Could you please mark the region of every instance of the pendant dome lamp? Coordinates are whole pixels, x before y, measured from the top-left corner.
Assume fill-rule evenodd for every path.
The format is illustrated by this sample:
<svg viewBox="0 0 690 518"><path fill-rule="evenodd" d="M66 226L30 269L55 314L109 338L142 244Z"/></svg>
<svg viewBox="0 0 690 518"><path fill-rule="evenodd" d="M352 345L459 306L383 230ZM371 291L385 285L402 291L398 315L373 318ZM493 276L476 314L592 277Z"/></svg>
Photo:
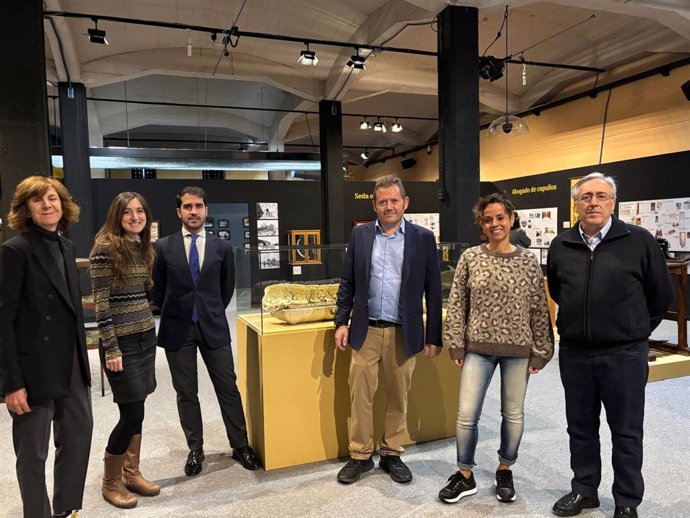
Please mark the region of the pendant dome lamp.
<svg viewBox="0 0 690 518"><path fill-rule="evenodd" d="M525 121L521 118L508 113L508 64L508 16L506 9L505 32L505 98L505 110L504 114L492 122L488 129L488 137L502 137L523 135L529 133L528 127Z"/></svg>

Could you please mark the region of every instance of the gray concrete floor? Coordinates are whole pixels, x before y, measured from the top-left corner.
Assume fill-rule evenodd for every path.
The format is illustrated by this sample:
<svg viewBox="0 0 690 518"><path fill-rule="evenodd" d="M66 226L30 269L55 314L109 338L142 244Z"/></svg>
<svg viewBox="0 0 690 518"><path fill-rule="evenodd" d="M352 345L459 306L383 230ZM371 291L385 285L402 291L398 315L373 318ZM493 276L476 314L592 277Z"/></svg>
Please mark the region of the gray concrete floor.
<svg viewBox="0 0 690 518"><path fill-rule="evenodd" d="M493 495L493 473L496 463L500 424L498 375L490 387L482 416L475 474L479 487L478 494L453 505L441 504L435 496L454 470L455 448L454 438L409 447L404 458L414 473L414 482L404 486L393 483L378 467L352 486L340 486L334 478L343 461L328 461L268 472L247 472L232 460L214 394L204 368L200 366L200 394L205 420L206 462L202 474L193 478L185 477L182 470L187 452L177 418L175 399L164 354L159 354L157 360L158 390L147 400L142 467L145 475L162 484L161 494L153 498L141 498L137 508L129 511L115 510L100 497L100 477L102 473L102 453L109 434L117 419L117 410L108 392L102 398L98 381L92 389L95 426L82 518L127 516L132 517L202 516L223 517L416 517L437 516L490 517L549 517L552 503L568 490L570 477L563 397L556 360L530 381L526 404L526 428L518 462L514 469L518 498L514 504L500 504ZM683 518L690 516L690 472L681 461L690 429L687 400L690 395L690 377L653 383L648 386L645 448L646 497L640 509L640 516L652 517ZM15 476L10 416L3 410L0 414L0 447L3 469L0 473L0 517L21 516L21 504ZM603 479L600 490L601 508L581 515L596 518L612 516L614 503L611 497L610 437L607 427L602 425ZM675 338L675 330L671 322L665 322L655 337ZM92 350L92 373L95 381L98 376L98 358ZM230 310L227 315L234 328L235 310ZM47 470L52 481L52 455ZM435 361L449 361L445 355Z"/></svg>

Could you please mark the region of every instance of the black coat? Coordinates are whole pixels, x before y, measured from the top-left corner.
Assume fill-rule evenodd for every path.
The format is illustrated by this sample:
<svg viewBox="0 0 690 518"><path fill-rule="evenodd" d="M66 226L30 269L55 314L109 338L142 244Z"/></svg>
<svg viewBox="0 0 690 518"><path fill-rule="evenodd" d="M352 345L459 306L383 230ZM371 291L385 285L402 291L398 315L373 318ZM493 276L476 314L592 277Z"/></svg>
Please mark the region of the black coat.
<svg viewBox="0 0 690 518"><path fill-rule="evenodd" d="M442 346L441 333L442 303L439 260L434 236L429 230L405 221L405 239L400 298L404 347L408 358L423 350L425 344ZM357 351L361 348L367 335L369 318L368 299L372 253L374 240L375 222L354 227L351 234L340 282L337 299L336 326L350 324L349 342ZM426 330L424 329L422 299L425 298L427 311Z"/></svg>
<svg viewBox="0 0 690 518"><path fill-rule="evenodd" d="M62 237L58 237L65 262L66 283L44 236L36 230L30 230L3 243L0 247L0 395L25 387L29 404L67 397L70 393L74 353L76 347L84 381L90 385L90 372L86 348L79 282L73 243Z"/></svg>
<svg viewBox="0 0 690 518"><path fill-rule="evenodd" d="M154 285L151 291L152 300L161 310L158 345L170 351L177 351L183 346L192 320L193 305L196 301L199 320L203 335L209 347L214 349L229 345L231 340L225 309L230 302L234 291L235 277L234 254L229 241L219 239L207 233L205 240L204 259L196 286L193 285L181 231L158 240L155 244L156 258L153 270Z"/></svg>
<svg viewBox="0 0 690 518"><path fill-rule="evenodd" d="M592 252L580 236L579 224L555 237L549 249L547 271L550 296L559 306L557 324L562 346L588 350L602 350L615 349L647 340L654 328L658 326L673 298L673 288L663 254L652 235L643 228L626 224L613 216L612 227Z"/></svg>

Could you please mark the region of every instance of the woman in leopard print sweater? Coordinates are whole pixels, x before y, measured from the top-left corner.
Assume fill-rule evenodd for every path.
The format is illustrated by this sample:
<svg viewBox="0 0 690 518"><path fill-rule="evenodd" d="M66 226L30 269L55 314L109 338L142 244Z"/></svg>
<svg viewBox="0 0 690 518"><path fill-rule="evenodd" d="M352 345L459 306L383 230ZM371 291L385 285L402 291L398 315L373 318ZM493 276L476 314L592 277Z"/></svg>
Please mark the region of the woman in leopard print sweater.
<svg viewBox="0 0 690 518"><path fill-rule="evenodd" d="M473 209L476 220L489 243L467 249L460 258L451 289L443 338L453 361L462 368L461 375L456 433L458 471L450 477L447 484L439 493L439 499L450 504L477 492L472 471L478 437L478 423L486 393L497 365L501 371L501 438L496 475L496 496L499 501L512 502L515 498L511 467L516 461L524 426L523 407L529 376L538 373L553 356L553 336L540 264L532 253L509 242L510 230L515 217L515 206L504 194L493 194L480 199Z"/></svg>

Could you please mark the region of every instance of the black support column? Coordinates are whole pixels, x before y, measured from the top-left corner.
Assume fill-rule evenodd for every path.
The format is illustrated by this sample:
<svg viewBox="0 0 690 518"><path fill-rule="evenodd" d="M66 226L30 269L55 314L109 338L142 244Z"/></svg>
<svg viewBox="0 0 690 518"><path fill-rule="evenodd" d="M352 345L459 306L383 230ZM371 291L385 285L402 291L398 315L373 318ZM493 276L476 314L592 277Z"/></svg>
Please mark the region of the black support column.
<svg viewBox="0 0 690 518"><path fill-rule="evenodd" d="M473 7L448 6L438 15L438 90L439 112L439 165L440 228L442 241L458 241L476 245L479 241L479 231L473 221L471 209L479 196L479 87L478 64L478 9Z"/></svg>
<svg viewBox="0 0 690 518"><path fill-rule="evenodd" d="M62 147L65 185L81 208L79 222L70 229L69 237L74 243L78 257L86 257L93 242L94 233L91 188L91 174L89 160L89 140L86 92L84 85L80 83L68 83L60 82L59 87L60 122L62 130Z"/></svg>
<svg viewBox="0 0 690 518"><path fill-rule="evenodd" d="M346 243L349 237L344 234L348 222L344 222L344 184L342 130L342 114L340 101L328 100L320 100L319 107L320 148L321 171L322 205L324 236L323 243L332 244Z"/></svg>
<svg viewBox="0 0 690 518"><path fill-rule="evenodd" d="M51 170L49 152L47 97L45 67L43 19L43 0L3 0L0 4L0 48L4 49L3 56L0 60L0 134L0 213L3 220L3 230L0 240L6 240L13 234L6 225L5 220L16 185L25 177L37 174L48 176Z"/></svg>

